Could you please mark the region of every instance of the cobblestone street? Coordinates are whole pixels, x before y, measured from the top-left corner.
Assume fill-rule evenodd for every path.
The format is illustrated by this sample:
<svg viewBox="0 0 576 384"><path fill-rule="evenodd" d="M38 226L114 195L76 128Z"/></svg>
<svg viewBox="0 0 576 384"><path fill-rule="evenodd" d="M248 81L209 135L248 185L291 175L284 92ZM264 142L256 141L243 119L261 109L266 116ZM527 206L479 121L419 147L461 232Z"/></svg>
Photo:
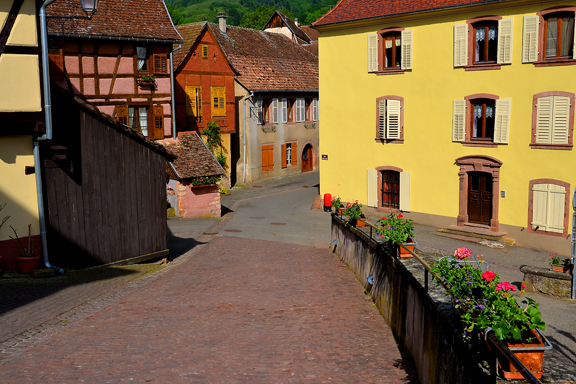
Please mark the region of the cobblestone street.
<svg viewBox="0 0 576 384"><path fill-rule="evenodd" d="M283 243L218 236L207 245L196 247L165 270L127 285L120 294L89 304L94 309L76 317L71 324L32 336L24 342L4 350L0 366L0 383L36 382L92 382L213 383L217 382L284 383L312 382L317 383L418 383L410 360L403 357L389 329L371 302L365 299L362 288L345 265L327 250Z"/></svg>

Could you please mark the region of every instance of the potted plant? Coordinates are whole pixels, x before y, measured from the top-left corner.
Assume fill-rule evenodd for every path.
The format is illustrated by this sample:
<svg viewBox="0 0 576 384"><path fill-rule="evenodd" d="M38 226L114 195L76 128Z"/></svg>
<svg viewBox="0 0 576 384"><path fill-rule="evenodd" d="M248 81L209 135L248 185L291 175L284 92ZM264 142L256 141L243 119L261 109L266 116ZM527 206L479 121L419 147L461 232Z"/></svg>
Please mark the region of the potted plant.
<svg viewBox="0 0 576 384"><path fill-rule="evenodd" d="M0 230L4 224L10 217L11 216L5 216L0 222ZM0 211L1 211L5 208L6 204L6 202L4 205L0 205ZM2 258L2 255L0 255L0 272L2 272L1 262Z"/></svg>
<svg viewBox="0 0 576 384"><path fill-rule="evenodd" d="M137 80L137 84L141 86L150 85L155 85L155 82L156 76L152 75L148 73L149 74L143 74L138 76Z"/></svg>
<svg viewBox="0 0 576 384"><path fill-rule="evenodd" d="M337 214L341 214L344 213L345 209L343 208L343 204L340 197L332 197L332 207L334 207L335 211Z"/></svg>
<svg viewBox="0 0 576 384"><path fill-rule="evenodd" d="M10 227L13 231L16 237L16 240L11 236L9 237L17 243L20 250L20 256L17 257L18 265L18 269L20 273L28 274L35 270L37 267L39 256L34 254L34 242L33 238L31 234L31 223L28 226L28 241L26 249L23 247L15 229L11 225Z"/></svg>
<svg viewBox="0 0 576 384"><path fill-rule="evenodd" d="M172 186L170 185L168 185L167 189L167 193L171 195L174 195L175 193L175 192Z"/></svg>
<svg viewBox="0 0 576 384"><path fill-rule="evenodd" d="M542 376L542 365L544 350L549 349L544 343L545 338L537 330L545 330L545 325L538 308L539 304L534 300L527 297L522 301L524 308L520 305L512 294L517 288L507 282L500 282L499 275L489 270L484 272L470 264L464 263L471 255L471 250L464 248L459 248L454 254L452 258L443 258L436 262L431 270L433 277L439 284L443 283L447 291L446 294L452 296L453 304L461 315L464 326L464 337L470 339L472 333L493 332L496 338L508 344L509 348L515 353L518 359L538 377ZM512 379L522 378L521 374L503 358L498 360L500 368L503 372L505 378ZM478 260L482 263L481 256L477 256Z"/></svg>
<svg viewBox="0 0 576 384"><path fill-rule="evenodd" d="M413 220L403 218L405 217L401 214L390 213L388 216L384 217L377 221L377 232L380 236L382 238L399 248L400 257L404 257L409 258L413 256L410 253L401 247L397 246L398 244L402 244L414 252L414 250L416 243L413 232L414 228Z"/></svg>
<svg viewBox="0 0 576 384"><path fill-rule="evenodd" d="M361 220L364 216L362 209L362 204L356 200L353 204L347 203L346 211L345 212L344 223L346 227L349 226L364 227L365 225L363 221Z"/></svg>
<svg viewBox="0 0 576 384"><path fill-rule="evenodd" d="M190 180L190 185L193 187L201 187L213 185L220 181L220 176L200 176L198 177L192 177Z"/></svg>
<svg viewBox="0 0 576 384"><path fill-rule="evenodd" d="M566 273L570 273L571 269L572 269L571 266L570 259L561 258L560 256L557 256L557 253L553 253L555 254L550 254L549 265L550 263L550 270L553 271L561 272Z"/></svg>

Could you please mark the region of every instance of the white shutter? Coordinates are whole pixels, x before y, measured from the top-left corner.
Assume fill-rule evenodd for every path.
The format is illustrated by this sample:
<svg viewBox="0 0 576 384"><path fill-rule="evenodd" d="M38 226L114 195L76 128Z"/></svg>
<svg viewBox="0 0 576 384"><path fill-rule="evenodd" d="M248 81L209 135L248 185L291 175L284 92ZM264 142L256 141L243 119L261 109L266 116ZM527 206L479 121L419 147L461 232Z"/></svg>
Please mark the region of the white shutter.
<svg viewBox="0 0 576 384"><path fill-rule="evenodd" d="M260 99L256 101L257 111L257 120L258 124L263 124L263 101L264 100Z"/></svg>
<svg viewBox="0 0 576 384"><path fill-rule="evenodd" d="M274 98L272 104L272 119L274 124L277 124L278 122L278 99L276 98Z"/></svg>
<svg viewBox="0 0 576 384"><path fill-rule="evenodd" d="M378 71L378 34L369 34L368 37L368 72L374 72Z"/></svg>
<svg viewBox="0 0 576 384"><path fill-rule="evenodd" d="M453 100L453 141L460 142L465 141L465 132L466 100Z"/></svg>
<svg viewBox="0 0 576 384"><path fill-rule="evenodd" d="M288 121L288 102L286 98L283 98L282 101L282 123L287 123Z"/></svg>
<svg viewBox="0 0 576 384"><path fill-rule="evenodd" d="M513 40L514 18L507 18L499 20L498 25L498 40L497 59L497 63L502 64L512 64L513 48Z"/></svg>
<svg viewBox="0 0 576 384"><path fill-rule="evenodd" d="M552 117L553 117L552 126L551 143L554 144L569 144L568 143L570 112L570 98L562 96L554 96L553 100Z"/></svg>
<svg viewBox="0 0 576 384"><path fill-rule="evenodd" d="M386 100L380 100L378 104L378 128L379 138L382 139L386 139Z"/></svg>
<svg viewBox="0 0 576 384"><path fill-rule="evenodd" d="M413 29L408 29L401 32L401 69L405 70L412 69L413 45Z"/></svg>
<svg viewBox="0 0 576 384"><path fill-rule="evenodd" d="M316 98L314 98L312 102L313 117L313 121L315 122L318 121L318 99Z"/></svg>
<svg viewBox="0 0 576 384"><path fill-rule="evenodd" d="M386 139L400 139L400 113L401 105L400 101L396 100L387 100L386 105Z"/></svg>
<svg viewBox="0 0 576 384"><path fill-rule="evenodd" d="M553 116L552 112L553 108L553 96L544 97L538 98L536 107L537 109L535 143L540 144L551 144L551 140L553 123Z"/></svg>
<svg viewBox="0 0 576 384"><path fill-rule="evenodd" d="M564 213L565 205L566 187L554 184L548 184L549 188L549 192L548 196L549 200L548 209L547 231L551 232L562 233L564 232Z"/></svg>
<svg viewBox="0 0 576 384"><path fill-rule="evenodd" d="M411 211L411 200L410 196L411 184L411 172L400 172L400 196L399 209L402 211Z"/></svg>
<svg viewBox="0 0 576 384"><path fill-rule="evenodd" d="M510 121L511 111L511 98L503 99L496 100L495 124L494 139L494 143L504 144L508 144L509 140Z"/></svg>
<svg viewBox="0 0 576 384"><path fill-rule="evenodd" d="M454 67L466 66L468 63L468 24L458 24L458 23L454 25Z"/></svg>
<svg viewBox="0 0 576 384"><path fill-rule="evenodd" d="M548 200L548 184L534 184L532 188L533 199L532 200L532 209L533 211L531 224L533 230L536 230L536 227L540 227L540 229L546 231Z"/></svg>
<svg viewBox="0 0 576 384"><path fill-rule="evenodd" d="M378 207L378 189L377 185L378 173L375 169L367 169L367 206L372 207Z"/></svg>
<svg viewBox="0 0 576 384"><path fill-rule="evenodd" d="M522 63L534 62L538 60L538 43L539 25L540 17L536 15L530 15L524 16L523 31L523 40Z"/></svg>

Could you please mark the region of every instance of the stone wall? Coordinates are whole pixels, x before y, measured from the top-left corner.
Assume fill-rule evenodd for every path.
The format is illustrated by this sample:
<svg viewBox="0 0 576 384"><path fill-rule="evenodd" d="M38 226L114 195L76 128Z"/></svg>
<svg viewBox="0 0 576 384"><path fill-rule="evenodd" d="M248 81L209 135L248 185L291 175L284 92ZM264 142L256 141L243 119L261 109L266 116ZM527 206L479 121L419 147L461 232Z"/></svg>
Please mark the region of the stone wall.
<svg viewBox="0 0 576 384"><path fill-rule="evenodd" d="M416 259L409 259L400 261L394 256L395 251L382 242L370 238L369 229L346 228L336 215L332 215L332 240L336 240L333 250L349 267L364 286L370 288L367 278L371 273L374 277L374 283L371 289L371 294L380 312L393 331L398 342L410 352L417 368L420 384L487 383L488 378L467 346L462 341L461 333L462 329L460 320L443 288L435 287L435 283L430 282L430 288L427 293L424 284L424 268Z"/></svg>
<svg viewBox="0 0 576 384"><path fill-rule="evenodd" d="M568 273L556 272L541 268L529 266L524 266L520 269L524 274L524 283L528 292L537 292L564 298L571 298L571 284L572 276Z"/></svg>

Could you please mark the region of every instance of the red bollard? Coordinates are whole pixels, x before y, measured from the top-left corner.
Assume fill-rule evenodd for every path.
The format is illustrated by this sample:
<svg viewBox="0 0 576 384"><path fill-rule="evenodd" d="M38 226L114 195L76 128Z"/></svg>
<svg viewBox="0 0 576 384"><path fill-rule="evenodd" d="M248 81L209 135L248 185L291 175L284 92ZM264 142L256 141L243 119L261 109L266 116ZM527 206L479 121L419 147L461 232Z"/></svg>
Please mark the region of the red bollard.
<svg viewBox="0 0 576 384"><path fill-rule="evenodd" d="M324 211L327 212L331 212L332 208L332 201L331 194L327 193L325 194L324 195Z"/></svg>

